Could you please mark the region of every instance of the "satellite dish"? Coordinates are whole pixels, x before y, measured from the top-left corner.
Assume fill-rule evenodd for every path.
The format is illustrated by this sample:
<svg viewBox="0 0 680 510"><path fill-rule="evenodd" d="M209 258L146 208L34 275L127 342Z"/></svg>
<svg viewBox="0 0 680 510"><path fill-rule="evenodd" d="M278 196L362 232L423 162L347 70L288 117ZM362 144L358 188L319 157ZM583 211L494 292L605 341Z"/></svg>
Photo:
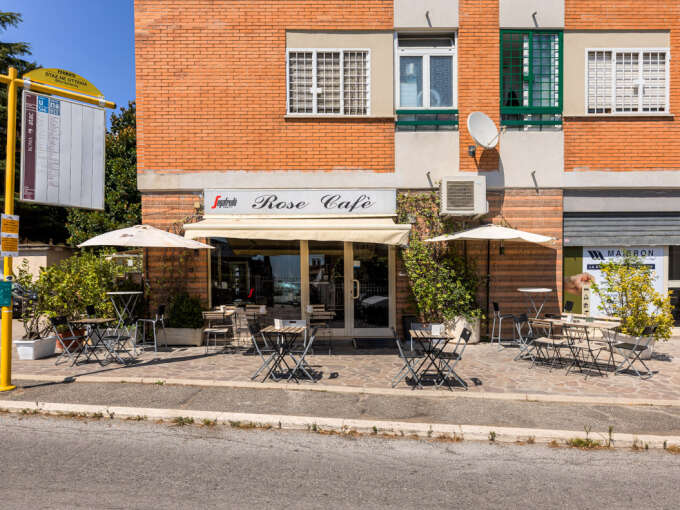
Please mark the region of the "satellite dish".
<svg viewBox="0 0 680 510"><path fill-rule="evenodd" d="M498 142L499 133L493 120L488 116L482 112L477 111L469 114L467 121L467 127L470 134L477 144L488 149L494 148Z"/></svg>

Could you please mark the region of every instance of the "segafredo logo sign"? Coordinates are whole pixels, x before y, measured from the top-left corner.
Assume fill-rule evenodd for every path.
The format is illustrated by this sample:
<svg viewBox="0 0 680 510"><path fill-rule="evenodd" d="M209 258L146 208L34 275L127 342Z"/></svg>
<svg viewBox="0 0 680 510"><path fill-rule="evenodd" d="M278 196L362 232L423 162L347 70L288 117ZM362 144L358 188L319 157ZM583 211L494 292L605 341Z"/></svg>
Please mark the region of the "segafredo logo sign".
<svg viewBox="0 0 680 510"><path fill-rule="evenodd" d="M241 190L205 189L204 194L205 214L239 214L280 215L391 215L396 213L396 189L329 189L267 190Z"/></svg>

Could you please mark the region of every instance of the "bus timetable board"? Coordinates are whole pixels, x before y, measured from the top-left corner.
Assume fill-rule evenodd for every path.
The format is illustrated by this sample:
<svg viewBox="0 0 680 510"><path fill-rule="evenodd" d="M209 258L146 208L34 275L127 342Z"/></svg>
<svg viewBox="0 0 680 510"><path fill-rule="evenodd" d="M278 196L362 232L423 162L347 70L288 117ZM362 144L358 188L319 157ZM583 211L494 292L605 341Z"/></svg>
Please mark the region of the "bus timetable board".
<svg viewBox="0 0 680 510"><path fill-rule="evenodd" d="M21 180L21 200L31 202L53 205L104 210L105 112L102 108L24 90L22 115Z"/></svg>

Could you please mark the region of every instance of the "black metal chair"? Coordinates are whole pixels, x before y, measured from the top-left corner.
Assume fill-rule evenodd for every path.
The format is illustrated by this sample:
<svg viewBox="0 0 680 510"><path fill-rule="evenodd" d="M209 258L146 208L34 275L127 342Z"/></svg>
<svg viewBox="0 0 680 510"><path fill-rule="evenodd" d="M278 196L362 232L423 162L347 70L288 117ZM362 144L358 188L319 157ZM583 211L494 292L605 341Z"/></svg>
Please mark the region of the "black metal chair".
<svg viewBox="0 0 680 510"><path fill-rule="evenodd" d="M401 380L410 374L415 386L422 387L415 369L418 363L422 361L424 357L424 353L413 348L413 340L410 341L411 347L407 349L400 339L395 329L391 327L398 351L398 357L402 360L403 365L399 372L395 376L392 381L392 386L393 388L401 382Z"/></svg>
<svg viewBox="0 0 680 510"><path fill-rule="evenodd" d="M636 337L634 342L622 342L614 344L614 347L624 359L615 369L615 376L630 369L639 377L647 379L652 377L653 373L651 370L640 357L642 353L647 349L649 344L652 340L658 326L648 326L643 331L642 335ZM643 375L635 366L636 361L642 365L647 372Z"/></svg>
<svg viewBox="0 0 680 510"><path fill-rule="evenodd" d="M524 359L528 358L532 360L532 364L536 361L534 340L535 338L531 325L528 319L527 313L512 317L516 335L517 335L516 342L519 348L519 351L514 360Z"/></svg>
<svg viewBox="0 0 680 510"><path fill-rule="evenodd" d="M497 302L493 302L493 322L490 343L493 343L496 339L500 350L504 347L501 345L502 335L502 321L505 319L513 319L513 314L502 314L500 308L499 304ZM498 322L498 330L496 336L496 326ZM513 340L515 339L514 328L513 329Z"/></svg>
<svg viewBox="0 0 680 510"><path fill-rule="evenodd" d="M56 341L60 344L62 351L55 361L56 366L63 360L70 360L74 364L82 342L85 341L86 335L76 335L73 330L71 325L65 316L60 316L49 319L52 330L56 338Z"/></svg>
<svg viewBox="0 0 680 510"><path fill-rule="evenodd" d="M132 338L129 334L125 334L117 328L107 328L107 332L101 337L101 341L106 344L108 349L113 352L117 352L121 351L126 353L131 359L132 356L126 347L126 343ZM96 318L97 316L95 305L86 305L86 314L88 318ZM136 345L133 341L132 348L133 346L133 352L136 356Z"/></svg>
<svg viewBox="0 0 680 510"><path fill-rule="evenodd" d="M444 351L439 354L438 358L442 363L442 370L446 370L448 376L450 376L460 383L467 391L468 387L467 383L456 373L454 369L461 359L472 333L470 329L464 328L453 351ZM446 382L448 387L451 388L450 383L445 379L440 382L438 386L440 386Z"/></svg>

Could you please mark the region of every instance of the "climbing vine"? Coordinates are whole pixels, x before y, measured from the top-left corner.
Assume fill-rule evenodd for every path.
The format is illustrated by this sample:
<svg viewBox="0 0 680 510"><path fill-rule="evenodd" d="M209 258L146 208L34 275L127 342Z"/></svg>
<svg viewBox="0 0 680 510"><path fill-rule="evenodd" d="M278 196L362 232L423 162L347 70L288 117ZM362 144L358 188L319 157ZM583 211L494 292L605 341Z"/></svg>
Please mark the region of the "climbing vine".
<svg viewBox="0 0 680 510"><path fill-rule="evenodd" d="M397 203L398 219L400 223L408 222L413 225L408 244L402 251L402 256L415 301L422 319L429 322L443 322L452 320L459 316L463 316L470 320L481 317L481 310L476 301L476 292L479 281L474 265L447 243L428 243L423 240L432 237L465 229L463 221L456 218L439 216L440 200L439 193L433 190L423 192L406 192L398 194Z"/></svg>

